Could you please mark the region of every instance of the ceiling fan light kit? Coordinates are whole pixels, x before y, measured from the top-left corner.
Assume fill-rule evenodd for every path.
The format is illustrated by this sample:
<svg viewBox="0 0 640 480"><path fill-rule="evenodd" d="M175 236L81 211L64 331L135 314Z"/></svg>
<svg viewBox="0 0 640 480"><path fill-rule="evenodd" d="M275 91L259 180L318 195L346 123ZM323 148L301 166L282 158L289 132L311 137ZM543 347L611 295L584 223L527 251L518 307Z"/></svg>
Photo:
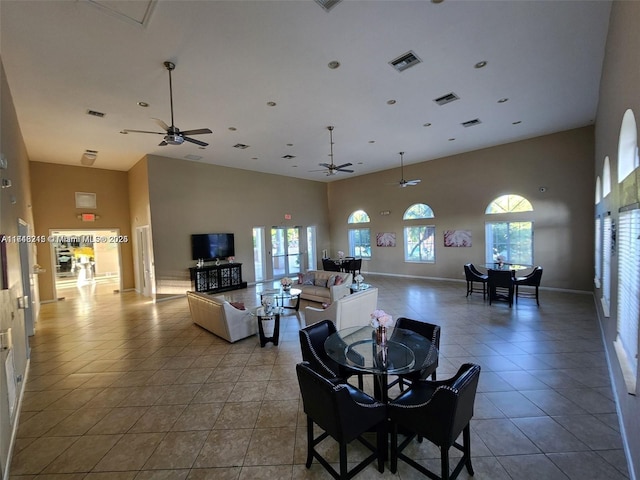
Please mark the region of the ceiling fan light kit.
<svg viewBox="0 0 640 480"><path fill-rule="evenodd" d="M164 135L164 139L158 146L175 145L181 145L186 141L204 147L208 146L208 143L196 139L190 138L190 135L210 134L214 132L207 128L181 131L175 126L174 121L172 78L171 72L175 69L175 63L165 60L164 65L169 73L170 110L171 114L171 125L169 126L160 119L154 119L165 132L157 132L137 130L127 129L123 130L123 133L143 133Z"/></svg>

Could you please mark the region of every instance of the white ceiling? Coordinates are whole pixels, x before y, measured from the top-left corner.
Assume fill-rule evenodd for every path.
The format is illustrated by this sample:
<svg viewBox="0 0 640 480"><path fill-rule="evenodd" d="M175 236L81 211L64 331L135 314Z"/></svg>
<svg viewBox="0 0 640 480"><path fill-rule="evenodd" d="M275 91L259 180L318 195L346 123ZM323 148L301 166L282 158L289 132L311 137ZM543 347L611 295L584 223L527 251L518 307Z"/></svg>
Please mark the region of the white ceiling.
<svg viewBox="0 0 640 480"><path fill-rule="evenodd" d="M610 1L462 1L344 0L328 12L312 0L258 1L179 1L1 0L0 5L0 50L28 154L33 161L78 165L86 149L99 151L93 168L127 170L147 153L179 158L196 155L207 163L323 181L400 167L399 151L405 151L405 165L587 125L595 119L610 7ZM160 147L161 135L119 133L124 129L160 131L152 117L170 123L168 73L162 63L168 59L176 63L173 79L175 125L183 130L210 128L213 134L194 137L210 143L204 150L193 144ZM351 162L356 173L327 177L317 164L329 161L329 125L333 125L335 164ZM399 74L387 63L412 49L423 62ZM440 107L432 100L453 91L461 99ZM483 123L466 129L460 123L478 118ZM87 115L87 109L105 113L103 119ZM327 67L334 59L342 65L336 70ZM478 61L487 61L486 68L473 68ZM151 104L147 109L136 106L139 100ZM238 143L250 146L245 150L233 148Z"/></svg>

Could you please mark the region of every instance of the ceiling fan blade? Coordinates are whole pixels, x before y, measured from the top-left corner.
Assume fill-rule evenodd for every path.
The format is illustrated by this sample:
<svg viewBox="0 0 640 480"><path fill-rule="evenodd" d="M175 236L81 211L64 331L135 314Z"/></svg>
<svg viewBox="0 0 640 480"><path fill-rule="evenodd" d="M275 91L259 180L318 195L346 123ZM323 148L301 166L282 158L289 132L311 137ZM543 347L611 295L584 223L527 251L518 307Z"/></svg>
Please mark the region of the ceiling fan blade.
<svg viewBox="0 0 640 480"><path fill-rule="evenodd" d="M354 170L338 168L336 168L335 171L350 173L354 173Z"/></svg>
<svg viewBox="0 0 640 480"><path fill-rule="evenodd" d="M189 137L183 136L183 138L184 140L201 146L205 147L209 145L208 143L203 142L199 140L193 139Z"/></svg>
<svg viewBox="0 0 640 480"><path fill-rule="evenodd" d="M163 140L158 146L167 146L168 144L167 142Z"/></svg>
<svg viewBox="0 0 640 480"><path fill-rule="evenodd" d="M142 133L155 134L166 135L166 132L159 132L145 131L139 130L125 129L122 131L129 133Z"/></svg>
<svg viewBox="0 0 640 480"><path fill-rule="evenodd" d="M152 118L158 125L166 131L168 131L170 127L163 121L160 119L156 118Z"/></svg>
<svg viewBox="0 0 640 480"><path fill-rule="evenodd" d="M194 135L205 134L209 134L213 133L210 129L206 128L202 129L199 129L183 131L180 133L183 135Z"/></svg>
<svg viewBox="0 0 640 480"><path fill-rule="evenodd" d="M318 165L322 167L324 167L328 169L332 169L334 166L330 164L326 163L319 163Z"/></svg>
<svg viewBox="0 0 640 480"><path fill-rule="evenodd" d="M419 179L416 179L412 180L406 181L407 184L412 186L415 185L419 184L422 181Z"/></svg>
<svg viewBox="0 0 640 480"><path fill-rule="evenodd" d="M352 166L352 163L347 163L337 166L335 166L335 169L339 170L345 167Z"/></svg>

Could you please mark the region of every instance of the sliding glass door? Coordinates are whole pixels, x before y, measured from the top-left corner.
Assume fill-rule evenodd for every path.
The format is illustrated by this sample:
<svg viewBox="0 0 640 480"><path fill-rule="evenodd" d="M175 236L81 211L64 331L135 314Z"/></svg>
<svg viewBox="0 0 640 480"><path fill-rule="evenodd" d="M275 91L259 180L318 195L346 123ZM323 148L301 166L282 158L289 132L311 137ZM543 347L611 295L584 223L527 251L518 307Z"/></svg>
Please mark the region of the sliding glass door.
<svg viewBox="0 0 640 480"><path fill-rule="evenodd" d="M300 227L277 227L273 226L271 230L273 273L273 278L281 278L285 276L290 276L301 272L301 267L300 232Z"/></svg>

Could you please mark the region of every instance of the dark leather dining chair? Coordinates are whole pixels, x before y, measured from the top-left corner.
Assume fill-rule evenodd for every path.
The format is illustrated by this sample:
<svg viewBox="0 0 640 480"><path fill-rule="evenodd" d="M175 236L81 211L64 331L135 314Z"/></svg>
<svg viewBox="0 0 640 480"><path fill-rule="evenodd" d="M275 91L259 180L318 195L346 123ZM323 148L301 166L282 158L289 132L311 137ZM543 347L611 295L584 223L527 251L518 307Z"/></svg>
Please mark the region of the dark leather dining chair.
<svg viewBox="0 0 640 480"><path fill-rule="evenodd" d="M417 333L431 341L434 346L439 350L441 327L437 325L421 321L411 319L403 317L399 317L396 321L395 328L410 330ZM388 384L388 389L398 384L402 392L405 385L409 385L416 381L428 378L430 375L432 380L436 381L436 370L438 366L438 359L436 354L435 362L428 358L425 360L429 360L429 366L410 373L398 375L398 378ZM391 340L394 339L392 334Z"/></svg>
<svg viewBox="0 0 640 480"><path fill-rule="evenodd" d="M433 479L454 480L465 466L470 475L474 474L471 461L470 440L470 421L473 416L475 398L481 367L475 364L468 363L461 366L455 376L446 380L434 382L430 381L419 381L389 404L388 414L391 421L391 472L396 473L398 460L402 460L423 474ZM415 437L427 439L439 447L441 455L441 468L440 477L402 452L412 442ZM464 453L452 472L450 472L449 460L449 451L451 446ZM398 445L398 430L409 435ZM462 445L456 441L461 432L463 436Z"/></svg>
<svg viewBox="0 0 640 480"><path fill-rule="evenodd" d="M323 270L328 271L334 271L339 272L340 270L340 264L336 263L334 260L330 259L322 259L323 266Z"/></svg>
<svg viewBox="0 0 640 480"><path fill-rule="evenodd" d="M535 266L531 273L525 276L515 278L515 299L517 303L518 296L535 298L537 304L539 307L539 288L543 271L542 266ZM524 291L520 291L519 286L530 286L535 288L534 292Z"/></svg>
<svg viewBox="0 0 640 480"><path fill-rule="evenodd" d="M489 303L491 305L493 300L502 299L506 300L511 308L512 308L515 288L515 270L497 270L489 269L488 272Z"/></svg>
<svg viewBox="0 0 640 480"><path fill-rule="evenodd" d="M384 453L387 447L387 409L386 404L379 402L361 390L348 384L334 384L313 370L306 361L295 366L303 401L304 411L307 417L307 452L306 467L310 468L314 457L336 479L350 479L372 462L378 459L378 471L384 473ZM315 447L330 435L339 445L340 472L336 471ZM372 453L349 471L347 467L347 445L356 439ZM362 436L365 432L376 429L377 442L374 446ZM314 439L314 425L318 425L324 432Z"/></svg>
<svg viewBox="0 0 640 480"><path fill-rule="evenodd" d="M330 320L322 320L299 330L299 335L302 357L304 361L308 362L311 368L319 374L335 383L346 383L348 378L357 374L359 388L363 389L363 377L361 373L345 366L339 364L328 356L324 347L324 343L328 337L337 331L334 323Z"/></svg>
<svg viewBox="0 0 640 480"><path fill-rule="evenodd" d="M476 268L472 263L464 264L464 269L467 286L467 291L466 295L467 297L475 291L479 292L480 290L475 288L474 282L481 284L482 288L483 299L486 299L487 289L488 275L480 272Z"/></svg>

